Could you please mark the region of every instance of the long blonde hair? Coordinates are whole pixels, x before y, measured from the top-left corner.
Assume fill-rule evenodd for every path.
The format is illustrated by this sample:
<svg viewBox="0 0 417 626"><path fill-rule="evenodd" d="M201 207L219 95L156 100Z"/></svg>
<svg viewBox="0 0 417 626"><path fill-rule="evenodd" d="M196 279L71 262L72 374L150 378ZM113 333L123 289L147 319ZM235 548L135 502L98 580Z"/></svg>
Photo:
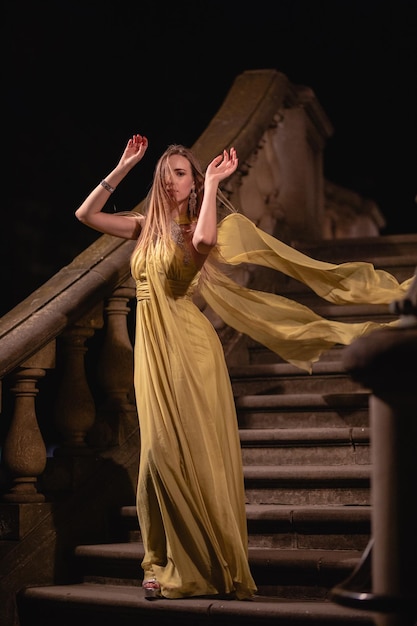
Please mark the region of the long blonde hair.
<svg viewBox="0 0 417 626"><path fill-rule="evenodd" d="M174 155L184 156L190 162L196 197L196 206L193 215L189 215L190 221L197 221L203 198L205 177L200 164L196 157L190 149L180 144L171 144L165 151L157 162L154 173L152 186L147 196L145 204L145 214L146 218L140 235L138 239L137 245L144 253L150 244L160 240L166 245L170 245L171 237L172 212L176 208L176 202L169 193L166 181L170 179L171 175L170 157ZM237 211L219 189L217 195L218 201L231 212Z"/></svg>

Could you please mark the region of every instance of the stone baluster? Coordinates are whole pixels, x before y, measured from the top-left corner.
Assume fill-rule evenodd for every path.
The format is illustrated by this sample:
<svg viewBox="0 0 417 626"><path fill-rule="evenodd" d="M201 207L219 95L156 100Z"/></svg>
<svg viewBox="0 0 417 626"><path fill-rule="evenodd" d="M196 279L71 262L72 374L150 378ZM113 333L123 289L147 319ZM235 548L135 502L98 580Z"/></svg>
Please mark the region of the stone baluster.
<svg viewBox="0 0 417 626"><path fill-rule="evenodd" d="M44 471L46 464L46 447L38 423L35 400L38 393L37 382L45 376L46 370L55 366L55 341L52 341L32 357L21 364L13 374L11 378L13 385L10 391L14 396L15 400L11 424L5 440L2 456L3 462L6 472L12 479L11 489L3 496L4 501L16 503L31 503L42 502L46 499L43 494L38 492L38 478Z"/></svg>
<svg viewBox="0 0 417 626"><path fill-rule="evenodd" d="M86 341L95 334L95 330L103 326L102 303L71 327L65 330L59 338L58 362L60 379L55 404L55 420L56 428L63 438L60 446L55 449L54 456L71 456L75 457L92 454L87 444L86 439L88 433L94 424L96 415L95 401L87 379L85 357L87 350Z"/></svg>
<svg viewBox="0 0 417 626"><path fill-rule="evenodd" d="M95 443L101 447L107 447L113 445L120 445L126 436L132 433L132 428L137 427L137 418L133 387L133 349L128 326L129 303L135 296L135 288L133 278L129 280L115 290L105 305L106 333L97 366L97 379L104 399L100 406L97 426L94 430Z"/></svg>

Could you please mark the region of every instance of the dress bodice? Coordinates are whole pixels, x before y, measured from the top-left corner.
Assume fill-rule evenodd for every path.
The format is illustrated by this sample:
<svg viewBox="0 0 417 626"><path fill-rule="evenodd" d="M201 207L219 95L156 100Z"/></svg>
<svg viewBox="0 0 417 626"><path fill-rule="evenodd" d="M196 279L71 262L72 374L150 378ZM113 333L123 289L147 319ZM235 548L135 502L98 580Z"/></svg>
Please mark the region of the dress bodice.
<svg viewBox="0 0 417 626"><path fill-rule="evenodd" d="M144 254L139 247L134 251L131 261L132 275L137 285L137 299L144 299L149 298L149 287L150 277L154 280L158 277L160 283L163 287L166 297L170 298L191 297L194 292L198 281L199 271L195 264L190 251L190 242L184 238L181 228L173 222L172 230L173 234L172 240L164 244L159 240L150 246Z"/></svg>

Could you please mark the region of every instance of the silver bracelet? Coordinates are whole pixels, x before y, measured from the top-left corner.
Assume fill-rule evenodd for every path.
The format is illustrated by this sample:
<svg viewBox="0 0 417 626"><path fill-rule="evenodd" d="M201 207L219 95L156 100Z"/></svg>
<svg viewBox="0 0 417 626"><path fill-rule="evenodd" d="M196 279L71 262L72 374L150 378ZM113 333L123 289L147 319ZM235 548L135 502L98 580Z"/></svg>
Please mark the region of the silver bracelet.
<svg viewBox="0 0 417 626"><path fill-rule="evenodd" d="M115 187L112 187L104 178L100 183L109 193L113 193L115 191Z"/></svg>

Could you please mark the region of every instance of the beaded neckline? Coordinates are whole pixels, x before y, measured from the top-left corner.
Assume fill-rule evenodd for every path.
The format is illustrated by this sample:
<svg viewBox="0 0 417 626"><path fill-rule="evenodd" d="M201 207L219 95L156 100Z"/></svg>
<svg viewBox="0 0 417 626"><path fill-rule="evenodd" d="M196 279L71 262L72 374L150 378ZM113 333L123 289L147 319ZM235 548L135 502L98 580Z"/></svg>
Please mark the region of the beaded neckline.
<svg viewBox="0 0 417 626"><path fill-rule="evenodd" d="M173 220L179 225L190 225L191 223L190 219L189 219L188 215L180 215L176 217L173 217Z"/></svg>

